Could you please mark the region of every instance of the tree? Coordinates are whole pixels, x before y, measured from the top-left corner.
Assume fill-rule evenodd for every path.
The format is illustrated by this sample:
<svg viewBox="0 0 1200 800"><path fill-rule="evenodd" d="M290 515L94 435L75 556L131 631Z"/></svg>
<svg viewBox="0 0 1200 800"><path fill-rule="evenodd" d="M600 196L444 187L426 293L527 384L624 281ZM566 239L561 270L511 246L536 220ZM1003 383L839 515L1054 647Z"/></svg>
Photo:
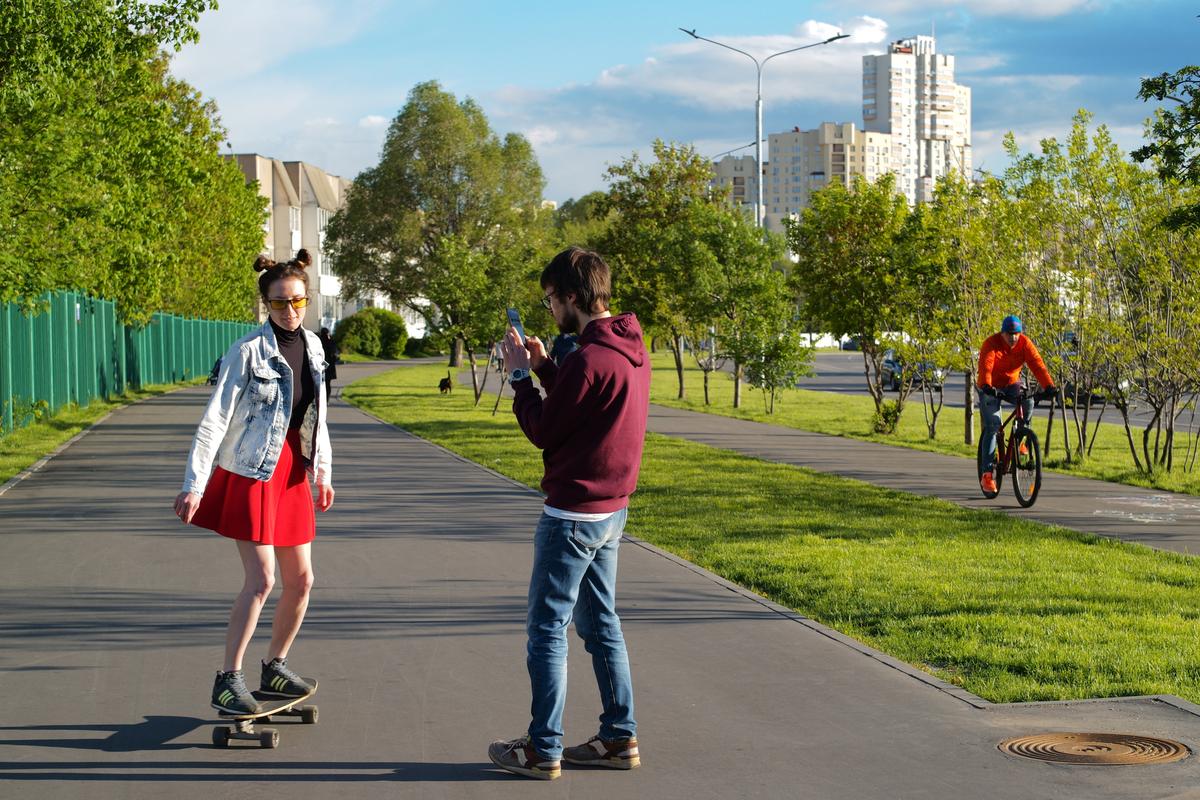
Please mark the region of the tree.
<svg viewBox="0 0 1200 800"><path fill-rule="evenodd" d="M797 377L808 372L799 365L812 356L810 349L797 350L800 341L789 335L795 308L783 274L775 265L784 257L782 237L758 229L745 214L716 198L711 202L693 204L693 215L708 217L694 226L707 257L697 257L684 292L695 342L706 335L710 339L709 352L702 369L716 359L733 361L734 408L741 407L741 382L751 364L758 368L755 384L770 392L773 404L775 381L791 370ZM704 371L706 404L709 397L709 370Z"/></svg>
<svg viewBox="0 0 1200 800"><path fill-rule="evenodd" d="M944 384L934 384L933 371L964 367L954 333L953 293L954 289L953 252L945 243L939 224L944 219L936 211L937 196L933 204L917 207L909 216L897 240L896 259L906 277L898 287L901 323L905 336L895 343L895 349L906 366L899 391L907 397L922 370L921 391L922 405L929 438L936 439L938 418L944 406ZM948 187L938 187L937 193L944 195ZM956 175L949 180L963 183Z"/></svg>
<svg viewBox="0 0 1200 800"><path fill-rule="evenodd" d="M635 312L647 332L664 336L675 359L679 399L685 396L683 356L685 335L697 320L693 290L696 272L712 267L714 256L704 241L714 217L709 211L714 200L710 186L712 172L710 163L689 146L655 140L653 147L655 162L643 163L635 153L606 172L611 185L604 209L614 216L599 248L611 261L614 271L614 290L619 308Z"/></svg>
<svg viewBox="0 0 1200 800"><path fill-rule="evenodd" d="M432 335L448 337L469 356L477 401L481 388L476 369L475 352L486 350L504 331L504 308L536 290L530 279L549 253L550 214L541 212L542 173L527 139L517 134L496 135L479 105L469 98L459 101L432 81L416 85L389 128L379 163L360 174L348 193L346 206L329 222L326 252L349 295L380 291L423 317Z"/></svg>
<svg viewBox="0 0 1200 800"><path fill-rule="evenodd" d="M894 176L888 175L871 184L860 176L850 188L837 181L811 195L811 205L803 211L799 221L787 221L787 247L798 257L791 274L791 284L804 308L804 315L820 321L835 337L854 336L860 343L867 386L876 408L876 429L892 433L903 407L903 397L886 409L880 371L887 337L900 330L901 313L896 292L904 277L894 256L897 240L908 213L906 202L895 190Z"/></svg>
<svg viewBox="0 0 1200 800"><path fill-rule="evenodd" d="M249 266L262 244L263 200L218 153L225 136L213 106L186 84L170 77L160 45L175 46L195 38L195 20L211 3L198 0L157 4L118 0L82 0L76 3L53 1L26 5L0 18L0 202L0 299L32 306L46 290L74 289L115 300L125 322L143 322L158 309L199 316L251 318L254 276Z"/></svg>
<svg viewBox="0 0 1200 800"><path fill-rule="evenodd" d="M1148 126L1147 137L1151 141L1133 152L1133 158L1139 162L1154 161L1161 178L1195 186L1200 185L1200 66L1186 66L1174 73L1165 73L1142 80L1138 97L1144 101L1160 101L1169 100L1177 104L1174 108L1161 108ZM1163 222L1171 229L1200 227L1200 203L1190 203L1169 211Z"/></svg>
<svg viewBox="0 0 1200 800"><path fill-rule="evenodd" d="M749 361L746 367L747 382L763 391L766 414L773 414L778 389L795 387L798 379L812 374L812 349L803 342L804 333L798 323L792 320L784 320L781 329L761 339L757 356Z"/></svg>

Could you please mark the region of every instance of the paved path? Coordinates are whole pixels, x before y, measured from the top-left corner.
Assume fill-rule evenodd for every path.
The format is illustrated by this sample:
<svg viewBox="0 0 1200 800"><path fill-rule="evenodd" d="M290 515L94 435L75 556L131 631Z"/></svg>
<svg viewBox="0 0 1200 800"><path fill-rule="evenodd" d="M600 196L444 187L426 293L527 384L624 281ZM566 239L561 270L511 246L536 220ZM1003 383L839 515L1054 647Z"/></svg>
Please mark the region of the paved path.
<svg viewBox="0 0 1200 800"><path fill-rule="evenodd" d="M528 490L339 403L332 414L337 504L320 522L312 609L291 660L321 679L319 726L283 725L280 750L213 750L207 697L240 571L232 545L206 531L181 526L170 511L191 434L208 391L192 388L122 409L0 499L0 798L201 798L247 796L303 798L654 798L658 800L717 798L1193 798L1200 783L1200 758L1142 769L1058 767L1002 755L995 744L1008 736L1057 730L1119 731L1164 736L1200 746L1200 708L1160 699L991 707L633 539L622 550L621 606L631 650L645 765L632 773L567 769L555 784L537 784L492 770L483 753L491 737L518 735L528 720L523 625L532 528L542 500ZM566 730L571 741L591 735L597 710L587 657L575 643ZM251 645L251 659L262 656L265 628ZM347 367L346 380L371 368Z"/></svg>

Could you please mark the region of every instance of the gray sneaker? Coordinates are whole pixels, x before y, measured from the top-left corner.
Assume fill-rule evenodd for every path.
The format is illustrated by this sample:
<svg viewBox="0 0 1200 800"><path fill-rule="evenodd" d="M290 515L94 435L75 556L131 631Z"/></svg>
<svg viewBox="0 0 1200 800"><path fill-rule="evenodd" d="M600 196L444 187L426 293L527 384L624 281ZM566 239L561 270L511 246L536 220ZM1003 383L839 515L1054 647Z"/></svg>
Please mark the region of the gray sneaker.
<svg viewBox="0 0 1200 800"><path fill-rule="evenodd" d="M489 759L496 765L512 773L540 780L554 780L561 776L561 763L557 760L546 760L532 748L528 735L519 738L509 741L498 740L491 743L488 750Z"/></svg>
<svg viewBox="0 0 1200 800"><path fill-rule="evenodd" d="M212 697L212 706L220 711L230 714L237 715L256 714L260 712L261 706L247 688L242 670L228 672L218 671L215 679Z"/></svg>
<svg viewBox="0 0 1200 800"><path fill-rule="evenodd" d="M275 658L268 662L263 662L260 687L261 693L284 698L302 697L313 692L313 686L306 681L287 666L286 659Z"/></svg>
<svg viewBox="0 0 1200 800"><path fill-rule="evenodd" d="M640 766L640 756L636 737L607 742L595 736L579 746L564 748L563 759L572 764L629 770Z"/></svg>

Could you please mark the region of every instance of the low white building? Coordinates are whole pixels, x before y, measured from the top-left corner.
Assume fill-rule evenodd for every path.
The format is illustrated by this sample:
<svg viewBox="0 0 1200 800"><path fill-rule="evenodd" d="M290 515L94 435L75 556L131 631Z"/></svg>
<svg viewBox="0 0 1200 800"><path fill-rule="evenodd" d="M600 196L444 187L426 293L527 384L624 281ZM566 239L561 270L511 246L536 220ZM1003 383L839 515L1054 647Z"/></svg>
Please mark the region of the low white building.
<svg viewBox="0 0 1200 800"><path fill-rule="evenodd" d="M366 306L390 308L390 304L382 295L348 300L342 297L340 281L330 268L325 252L325 232L330 218L344 206L351 181L302 161L286 162L253 153L232 155L248 182L257 182L259 193L267 199L269 213L264 226L264 254L278 262L292 259L304 247L314 259L308 270L310 287L314 295L303 320L305 327L315 331L323 327L334 328L339 320Z"/></svg>

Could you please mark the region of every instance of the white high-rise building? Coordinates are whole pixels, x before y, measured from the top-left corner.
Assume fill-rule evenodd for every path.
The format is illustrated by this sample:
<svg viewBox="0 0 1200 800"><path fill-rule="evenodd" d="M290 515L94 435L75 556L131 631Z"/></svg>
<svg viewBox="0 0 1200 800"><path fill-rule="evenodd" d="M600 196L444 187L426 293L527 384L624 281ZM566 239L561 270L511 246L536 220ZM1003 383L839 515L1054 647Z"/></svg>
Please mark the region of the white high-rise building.
<svg viewBox="0 0 1200 800"><path fill-rule="evenodd" d="M931 201L937 180L955 170L968 179L972 171L971 155L970 90L954 81L955 56L937 53L933 36L917 36L892 43L885 54L863 56L863 118L866 131L892 134L905 166L898 176L899 187L911 203Z"/></svg>

